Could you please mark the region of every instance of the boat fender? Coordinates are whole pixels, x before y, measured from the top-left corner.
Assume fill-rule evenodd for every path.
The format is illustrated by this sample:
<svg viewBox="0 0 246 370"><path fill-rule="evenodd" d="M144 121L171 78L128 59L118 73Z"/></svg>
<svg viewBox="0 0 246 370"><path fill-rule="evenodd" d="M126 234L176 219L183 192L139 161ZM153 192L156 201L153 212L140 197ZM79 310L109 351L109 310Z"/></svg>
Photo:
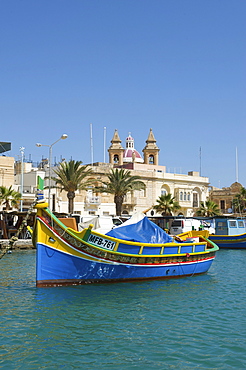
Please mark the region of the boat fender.
<svg viewBox="0 0 246 370"><path fill-rule="evenodd" d="M190 254L188 253L186 253L186 257L189 258L190 256Z"/></svg>

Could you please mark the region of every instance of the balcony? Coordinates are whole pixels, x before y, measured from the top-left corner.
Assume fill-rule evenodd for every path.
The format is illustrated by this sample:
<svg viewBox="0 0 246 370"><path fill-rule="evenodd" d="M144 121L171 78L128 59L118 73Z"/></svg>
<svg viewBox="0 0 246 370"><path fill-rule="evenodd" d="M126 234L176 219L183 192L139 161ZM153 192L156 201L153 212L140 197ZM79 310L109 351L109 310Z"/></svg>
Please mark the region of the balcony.
<svg viewBox="0 0 246 370"><path fill-rule="evenodd" d="M135 196L126 196L123 201L123 205L128 206L135 206L137 203L137 197Z"/></svg>
<svg viewBox="0 0 246 370"><path fill-rule="evenodd" d="M97 196L87 196L85 202L87 204L93 204L97 205L101 204L101 197Z"/></svg>

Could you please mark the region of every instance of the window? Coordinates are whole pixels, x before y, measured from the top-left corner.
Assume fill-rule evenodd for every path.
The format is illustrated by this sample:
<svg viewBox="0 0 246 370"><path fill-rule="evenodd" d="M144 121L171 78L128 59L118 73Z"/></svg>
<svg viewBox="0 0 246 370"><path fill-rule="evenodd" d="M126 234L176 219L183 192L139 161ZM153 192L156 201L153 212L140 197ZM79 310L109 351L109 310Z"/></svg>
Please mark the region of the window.
<svg viewBox="0 0 246 370"><path fill-rule="evenodd" d="M166 189L161 189L161 195L166 195L167 193Z"/></svg>
<svg viewBox="0 0 246 370"><path fill-rule="evenodd" d="M139 197L146 197L146 187L145 189L141 189L139 192Z"/></svg>
<svg viewBox="0 0 246 370"><path fill-rule="evenodd" d="M188 201L190 201L190 193L188 193L187 198Z"/></svg>
<svg viewBox="0 0 246 370"><path fill-rule="evenodd" d="M233 220L234 221L229 221L229 227L234 228L238 227L237 226L237 223L235 219L235 221Z"/></svg>
<svg viewBox="0 0 246 370"><path fill-rule="evenodd" d="M154 157L155 156L151 155L149 157L149 164L154 164Z"/></svg>
<svg viewBox="0 0 246 370"><path fill-rule="evenodd" d="M244 229L244 222L239 220L238 222L238 226L241 228L242 226Z"/></svg>
<svg viewBox="0 0 246 370"><path fill-rule="evenodd" d="M183 192L180 192L180 201L184 200L183 199Z"/></svg>
<svg viewBox="0 0 246 370"><path fill-rule="evenodd" d="M119 156L118 155L114 155L114 162L115 164L119 163Z"/></svg>
<svg viewBox="0 0 246 370"><path fill-rule="evenodd" d="M183 226L183 221L181 220L174 220L171 225L171 227L183 227L184 225Z"/></svg>
<svg viewBox="0 0 246 370"><path fill-rule="evenodd" d="M193 193L193 207L198 207L198 194L197 193Z"/></svg>
<svg viewBox="0 0 246 370"><path fill-rule="evenodd" d="M186 196L187 198L186 192L184 192L184 201L186 201Z"/></svg>
<svg viewBox="0 0 246 370"><path fill-rule="evenodd" d="M93 195L93 191L92 186L89 186L87 190L87 196L92 196Z"/></svg>
<svg viewBox="0 0 246 370"><path fill-rule="evenodd" d="M225 202L226 201L222 200L220 202L220 207L223 211L225 208Z"/></svg>

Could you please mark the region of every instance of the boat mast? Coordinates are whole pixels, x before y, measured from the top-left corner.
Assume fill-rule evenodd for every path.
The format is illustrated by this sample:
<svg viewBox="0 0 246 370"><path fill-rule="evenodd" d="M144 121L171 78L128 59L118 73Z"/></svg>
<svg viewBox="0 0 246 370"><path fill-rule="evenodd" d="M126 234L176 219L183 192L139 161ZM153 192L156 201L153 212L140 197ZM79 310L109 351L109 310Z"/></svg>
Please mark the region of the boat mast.
<svg viewBox="0 0 246 370"><path fill-rule="evenodd" d="M202 171L201 166L201 147L200 145L200 176L202 176L202 172L201 171Z"/></svg>
<svg viewBox="0 0 246 370"><path fill-rule="evenodd" d="M104 163L106 163L106 127L104 127Z"/></svg>
<svg viewBox="0 0 246 370"><path fill-rule="evenodd" d="M238 155L237 146L236 149L236 182L238 182Z"/></svg>
<svg viewBox="0 0 246 370"><path fill-rule="evenodd" d="M92 123L90 123L90 139L91 153L91 164L92 166L94 162L93 155L93 143L92 128Z"/></svg>

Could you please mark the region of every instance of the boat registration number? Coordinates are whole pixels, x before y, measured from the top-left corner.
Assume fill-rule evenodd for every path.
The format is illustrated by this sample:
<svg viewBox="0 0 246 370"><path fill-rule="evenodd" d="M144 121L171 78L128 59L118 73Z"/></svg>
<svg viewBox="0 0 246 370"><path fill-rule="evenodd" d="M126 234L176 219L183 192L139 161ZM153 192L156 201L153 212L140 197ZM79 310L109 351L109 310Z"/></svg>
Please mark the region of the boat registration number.
<svg viewBox="0 0 246 370"><path fill-rule="evenodd" d="M90 233L88 240L89 243L91 243L96 246L108 249L109 250L113 250L115 246L116 243L110 240L102 238L98 236L91 234Z"/></svg>

